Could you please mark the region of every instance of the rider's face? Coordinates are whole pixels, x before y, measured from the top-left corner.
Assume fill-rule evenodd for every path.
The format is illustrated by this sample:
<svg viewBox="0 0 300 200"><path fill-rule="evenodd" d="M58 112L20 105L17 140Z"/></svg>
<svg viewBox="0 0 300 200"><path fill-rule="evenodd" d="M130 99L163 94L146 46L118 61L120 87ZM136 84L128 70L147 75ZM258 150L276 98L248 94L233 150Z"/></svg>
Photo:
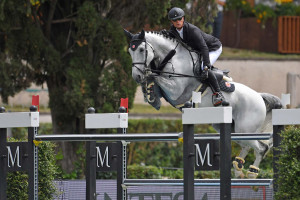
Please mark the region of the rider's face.
<svg viewBox="0 0 300 200"><path fill-rule="evenodd" d="M174 27L175 27L180 30L183 26L184 22L184 17L180 18L182 19L178 19L175 21L171 20L172 23Z"/></svg>

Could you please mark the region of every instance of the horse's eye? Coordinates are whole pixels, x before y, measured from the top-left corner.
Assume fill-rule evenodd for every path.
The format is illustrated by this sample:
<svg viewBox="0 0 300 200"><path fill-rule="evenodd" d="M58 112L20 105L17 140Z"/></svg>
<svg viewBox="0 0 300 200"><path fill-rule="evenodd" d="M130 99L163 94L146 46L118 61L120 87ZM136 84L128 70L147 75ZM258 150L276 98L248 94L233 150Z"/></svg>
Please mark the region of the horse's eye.
<svg viewBox="0 0 300 200"><path fill-rule="evenodd" d="M145 51L144 50L142 47L140 50L141 53Z"/></svg>

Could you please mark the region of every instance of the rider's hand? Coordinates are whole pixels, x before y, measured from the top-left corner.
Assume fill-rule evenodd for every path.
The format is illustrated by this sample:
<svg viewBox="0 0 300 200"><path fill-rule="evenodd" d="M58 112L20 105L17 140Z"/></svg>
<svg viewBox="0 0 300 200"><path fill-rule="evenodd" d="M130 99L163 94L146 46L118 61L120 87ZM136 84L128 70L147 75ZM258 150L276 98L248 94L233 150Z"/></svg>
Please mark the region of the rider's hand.
<svg viewBox="0 0 300 200"><path fill-rule="evenodd" d="M211 68L211 64L207 64L202 68L205 70L210 70Z"/></svg>

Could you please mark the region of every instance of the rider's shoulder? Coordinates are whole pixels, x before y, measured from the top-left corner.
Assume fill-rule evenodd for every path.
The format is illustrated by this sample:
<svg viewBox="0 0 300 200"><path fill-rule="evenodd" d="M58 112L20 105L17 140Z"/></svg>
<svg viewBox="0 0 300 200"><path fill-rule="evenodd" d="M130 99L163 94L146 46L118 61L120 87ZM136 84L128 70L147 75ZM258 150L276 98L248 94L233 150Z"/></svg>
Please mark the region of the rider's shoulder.
<svg viewBox="0 0 300 200"><path fill-rule="evenodd" d="M192 32L197 33L201 32L201 33L204 31L200 31L202 30L198 27L188 22L185 22L184 26L188 32Z"/></svg>
<svg viewBox="0 0 300 200"><path fill-rule="evenodd" d="M184 27L194 29L199 29L200 30L198 27L193 24L186 21L184 23Z"/></svg>

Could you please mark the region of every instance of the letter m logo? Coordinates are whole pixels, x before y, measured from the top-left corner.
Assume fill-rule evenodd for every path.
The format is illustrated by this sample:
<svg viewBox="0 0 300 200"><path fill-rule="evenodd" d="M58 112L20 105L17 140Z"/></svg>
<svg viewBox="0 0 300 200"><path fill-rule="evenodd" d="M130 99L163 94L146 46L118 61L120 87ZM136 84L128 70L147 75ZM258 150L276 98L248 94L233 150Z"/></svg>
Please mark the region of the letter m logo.
<svg viewBox="0 0 300 200"><path fill-rule="evenodd" d="M27 154L27 142L9 142L6 147L7 149L7 167L8 171L12 172L13 171L21 171L26 170L27 165L26 161L28 161L24 158L24 154Z"/></svg>
<svg viewBox="0 0 300 200"><path fill-rule="evenodd" d="M117 160L118 156L117 155L118 151L121 152L121 149L118 149L118 144L120 147L120 144L116 143L96 143L96 170L99 171L115 171L117 168Z"/></svg>
<svg viewBox="0 0 300 200"><path fill-rule="evenodd" d="M219 140L195 140L195 165L195 169L198 170L219 170Z"/></svg>

